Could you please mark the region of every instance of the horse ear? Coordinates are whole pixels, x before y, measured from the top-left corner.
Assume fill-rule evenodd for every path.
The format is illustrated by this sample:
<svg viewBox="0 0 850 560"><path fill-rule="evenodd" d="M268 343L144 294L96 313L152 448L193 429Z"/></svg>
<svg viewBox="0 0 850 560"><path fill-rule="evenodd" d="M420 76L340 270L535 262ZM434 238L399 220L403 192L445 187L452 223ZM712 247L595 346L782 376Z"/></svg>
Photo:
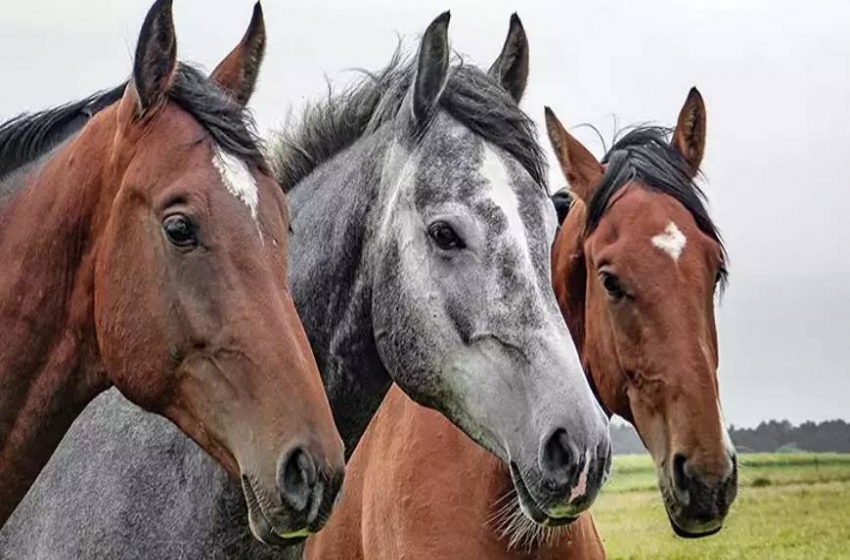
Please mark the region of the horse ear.
<svg viewBox="0 0 850 560"><path fill-rule="evenodd" d="M253 15L246 32L240 43L231 52L215 69L211 75L211 79L215 82L240 104L246 106L255 90L261 64L264 57L266 44L266 34L263 13L260 1L254 5Z"/></svg>
<svg viewBox="0 0 850 560"><path fill-rule="evenodd" d="M672 140L673 145L685 159L693 176L698 172L704 153L706 138L706 111L703 99L698 90L694 87L690 91L685 103L681 110Z"/></svg>
<svg viewBox="0 0 850 560"><path fill-rule="evenodd" d="M551 143L564 175L568 182L573 193L583 201L587 202L596 186L600 181L604 173L604 168L588 150L577 140L568 133L550 108L545 107L545 117L547 130Z"/></svg>
<svg viewBox="0 0 850 560"><path fill-rule="evenodd" d="M420 123L426 123L432 116L447 82L449 66L448 26L451 12L447 11L437 17L427 28L422 38L418 55L418 61L413 93L413 115L415 120Z"/></svg>
<svg viewBox="0 0 850 560"><path fill-rule="evenodd" d="M168 90L176 67L176 36L173 23L172 8L172 0L157 0L151 8L146 17L139 36L134 62L133 79L140 114L163 101Z"/></svg>
<svg viewBox="0 0 850 560"><path fill-rule="evenodd" d="M509 30L501 53L489 70L489 74L498 80L518 104L521 99L526 88L529 70L529 49L527 37L520 19L515 12L511 17Z"/></svg>

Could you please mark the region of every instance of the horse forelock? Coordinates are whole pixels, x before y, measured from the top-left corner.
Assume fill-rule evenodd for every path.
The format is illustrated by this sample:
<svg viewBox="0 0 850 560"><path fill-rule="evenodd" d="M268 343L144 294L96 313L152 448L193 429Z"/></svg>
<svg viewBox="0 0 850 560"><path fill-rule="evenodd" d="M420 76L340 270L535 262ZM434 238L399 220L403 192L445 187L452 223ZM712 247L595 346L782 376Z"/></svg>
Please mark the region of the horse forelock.
<svg viewBox="0 0 850 560"><path fill-rule="evenodd" d="M376 72L363 71L363 78L344 91L334 92L329 88L329 95L325 100L307 107L296 125L278 134L271 156L278 180L284 190L290 190L324 163L357 141L396 121L408 107L408 98L416 70L416 58L403 55L400 45L387 66ZM544 152L537 141L535 125L494 77L482 70L463 63L459 56L450 70L448 80L440 99L440 109L478 136L500 148L521 164L538 185L545 188L547 163ZM412 126L396 127L404 135L400 140L408 145L415 145L424 134Z"/></svg>
<svg viewBox="0 0 850 560"><path fill-rule="evenodd" d="M252 166L264 170L268 168L262 149L262 143L256 132L256 127L251 113L196 69L188 65L180 63L168 93L170 100L192 116L222 150Z"/></svg>
<svg viewBox="0 0 850 560"><path fill-rule="evenodd" d="M701 231L717 243L721 250L722 260L719 276L721 293L728 280L727 255L721 234L708 212L705 194L692 178L693 173L682 156L669 141L670 129L656 126L637 126L627 131L622 137L618 138L602 160L606 167L603 177L587 204L588 212L585 233L590 234L596 229L612 202L623 189L633 182L638 182L646 188L672 197L688 211ZM665 244L672 249L684 243L678 240L674 245Z"/></svg>

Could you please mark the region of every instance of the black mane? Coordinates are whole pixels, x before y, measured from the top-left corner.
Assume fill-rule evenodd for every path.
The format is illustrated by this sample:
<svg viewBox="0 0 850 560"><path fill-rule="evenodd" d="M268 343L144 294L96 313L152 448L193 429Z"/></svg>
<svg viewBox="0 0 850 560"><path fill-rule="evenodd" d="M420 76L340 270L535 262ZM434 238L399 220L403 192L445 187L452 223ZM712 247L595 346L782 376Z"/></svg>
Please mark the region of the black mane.
<svg viewBox="0 0 850 560"><path fill-rule="evenodd" d="M416 72L416 58L404 59L397 50L389 64L377 73L364 72L364 78L343 92L329 94L327 100L307 107L296 130L281 132L271 156L278 180L285 191L291 189L320 165L352 144L358 139L373 132L396 117L410 88ZM546 186L546 158L537 140L535 126L531 120L493 77L476 68L458 63L451 68L446 87L440 99L440 106L460 123L487 141L504 150L517 160L538 184Z"/></svg>
<svg viewBox="0 0 850 560"><path fill-rule="evenodd" d="M93 115L120 99L123 94L125 83L111 90L99 92L82 100L33 114L21 114L0 125L0 179L21 167L37 159L83 127Z"/></svg>
<svg viewBox="0 0 850 560"><path fill-rule="evenodd" d="M591 197L587 207L586 233L591 233L599 224L615 194L631 181L637 181L650 188L673 197L691 213L699 229L718 243L721 247L725 261L726 251L720 234L705 206L706 196L692 178L692 172L683 157L670 143L671 129L652 126L643 126L632 129L615 143L602 160L607 165L603 178ZM721 270L721 281L726 279L725 265Z"/></svg>
<svg viewBox="0 0 850 560"><path fill-rule="evenodd" d="M255 123L249 111L234 100L198 70L188 65L180 63L168 91L169 99L187 112L210 134L217 145L227 152L263 170L268 167L261 148L262 144L256 133Z"/></svg>
<svg viewBox="0 0 850 560"><path fill-rule="evenodd" d="M267 168L253 120L247 110L233 100L198 70L181 63L176 71L168 94L170 100L192 115L222 149L262 169ZM127 82L108 91L99 92L82 100L33 114L22 114L0 125L0 179L24 165L37 159L81 129L92 116L121 99Z"/></svg>

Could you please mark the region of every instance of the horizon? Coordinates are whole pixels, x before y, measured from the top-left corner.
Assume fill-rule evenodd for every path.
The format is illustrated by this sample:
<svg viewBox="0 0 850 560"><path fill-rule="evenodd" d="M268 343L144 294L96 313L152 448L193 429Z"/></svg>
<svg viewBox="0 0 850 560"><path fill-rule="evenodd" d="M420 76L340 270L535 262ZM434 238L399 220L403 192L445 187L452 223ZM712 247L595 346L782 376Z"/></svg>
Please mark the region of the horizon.
<svg viewBox="0 0 850 560"><path fill-rule="evenodd" d="M760 420L753 424L747 425L738 424L733 422L727 422L725 427L740 430L754 430L763 424L767 424L774 422L782 424L787 422L794 428L798 428L807 423L822 424L832 422L843 422L850 425L850 420L843 418L829 418L822 420L804 420L797 422L793 422L789 420L780 418L769 418ZM626 426L635 431L634 426L621 417L616 415L611 418L611 424L618 428Z"/></svg>

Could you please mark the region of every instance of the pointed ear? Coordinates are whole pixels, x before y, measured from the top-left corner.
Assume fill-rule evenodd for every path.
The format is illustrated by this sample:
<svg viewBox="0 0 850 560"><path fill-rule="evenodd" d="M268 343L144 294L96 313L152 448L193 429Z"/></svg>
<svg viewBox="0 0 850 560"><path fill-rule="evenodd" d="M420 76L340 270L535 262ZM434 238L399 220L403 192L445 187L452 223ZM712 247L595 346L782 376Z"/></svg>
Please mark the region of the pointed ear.
<svg viewBox="0 0 850 560"><path fill-rule="evenodd" d="M421 124L426 123L432 118L446 84L448 76L449 64L449 48L447 31L450 18L450 12L446 11L436 18L427 28L422 38L418 55L418 61L412 100L414 119Z"/></svg>
<svg viewBox="0 0 850 560"><path fill-rule="evenodd" d="M498 80L518 104L521 99L527 84L529 68L529 48L526 34L518 16L515 12L511 17L509 31L501 53L489 70L489 74Z"/></svg>
<svg viewBox="0 0 850 560"><path fill-rule="evenodd" d="M678 150L687 162L693 176L697 174L704 154L706 135L706 111L703 99L698 90L694 87L690 91L686 101L680 113L672 141L673 146Z"/></svg>
<svg viewBox="0 0 850 560"><path fill-rule="evenodd" d="M176 39L172 14L172 0L157 0L148 12L140 33L135 55L133 74L133 90L136 91L139 114L163 101L169 88L176 66Z"/></svg>
<svg viewBox="0 0 850 560"><path fill-rule="evenodd" d="M241 41L227 57L215 68L210 77L236 101L243 106L247 105L255 89L261 64L265 53L266 41L266 34L263 13L260 1L254 5L253 15L246 32Z"/></svg>
<svg viewBox="0 0 850 560"><path fill-rule="evenodd" d="M551 143L564 175L568 182L573 193L583 201L587 202L604 174L604 168L588 150L577 140L568 133L550 108L546 106L545 111L546 126Z"/></svg>

